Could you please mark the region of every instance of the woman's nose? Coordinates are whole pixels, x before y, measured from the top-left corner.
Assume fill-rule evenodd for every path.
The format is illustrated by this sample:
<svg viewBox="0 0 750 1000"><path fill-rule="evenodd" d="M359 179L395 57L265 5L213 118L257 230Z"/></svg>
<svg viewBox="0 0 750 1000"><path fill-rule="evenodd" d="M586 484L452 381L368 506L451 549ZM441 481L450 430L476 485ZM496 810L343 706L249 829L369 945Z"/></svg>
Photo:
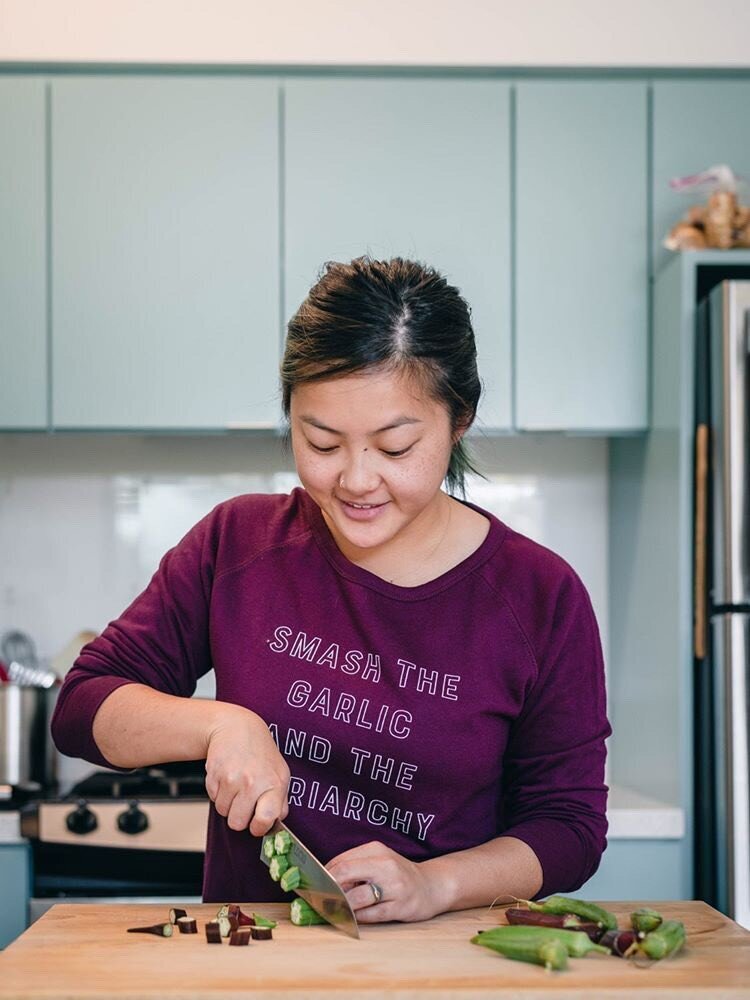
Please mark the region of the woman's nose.
<svg viewBox="0 0 750 1000"><path fill-rule="evenodd" d="M347 461L342 471L339 485L350 494L361 496L368 494L378 486L380 478L372 458L371 452L367 449L362 449Z"/></svg>

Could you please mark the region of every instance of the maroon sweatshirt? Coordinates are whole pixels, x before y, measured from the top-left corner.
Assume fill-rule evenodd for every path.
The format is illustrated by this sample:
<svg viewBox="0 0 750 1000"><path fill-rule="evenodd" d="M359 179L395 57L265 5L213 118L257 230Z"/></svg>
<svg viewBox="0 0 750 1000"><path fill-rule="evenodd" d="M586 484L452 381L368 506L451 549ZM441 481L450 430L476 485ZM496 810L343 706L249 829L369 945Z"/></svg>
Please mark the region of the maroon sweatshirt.
<svg viewBox="0 0 750 1000"><path fill-rule="evenodd" d="M338 549L316 504L299 488L290 495L244 495L220 504L167 553L145 591L82 652L61 689L52 723L53 738L61 752L110 767L92 739L93 717L108 694L122 684L140 681L168 694L190 697L200 676L214 668L218 699L250 708L266 721L291 769L289 826L324 863L346 849L375 839L416 861L470 848L504 834L523 840L537 855L545 875L541 894L575 890L595 872L606 843L605 737L609 736L601 645L589 598L579 578L560 557L509 528L485 510L491 528L483 544L463 562L427 584L409 588L393 585L348 561ZM208 828L203 897L208 901L285 899L259 859L259 839L231 830L212 806Z"/></svg>

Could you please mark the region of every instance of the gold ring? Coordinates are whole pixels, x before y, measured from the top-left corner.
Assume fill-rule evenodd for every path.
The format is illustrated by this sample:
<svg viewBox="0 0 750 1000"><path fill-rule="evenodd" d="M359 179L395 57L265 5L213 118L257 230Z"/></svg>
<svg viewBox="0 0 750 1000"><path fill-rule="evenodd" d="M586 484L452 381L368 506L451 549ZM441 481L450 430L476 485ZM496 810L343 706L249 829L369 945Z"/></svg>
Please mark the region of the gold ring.
<svg viewBox="0 0 750 1000"><path fill-rule="evenodd" d="M383 892L380 886L374 882L370 882L369 885L372 891L374 899L374 903L377 904L382 900Z"/></svg>

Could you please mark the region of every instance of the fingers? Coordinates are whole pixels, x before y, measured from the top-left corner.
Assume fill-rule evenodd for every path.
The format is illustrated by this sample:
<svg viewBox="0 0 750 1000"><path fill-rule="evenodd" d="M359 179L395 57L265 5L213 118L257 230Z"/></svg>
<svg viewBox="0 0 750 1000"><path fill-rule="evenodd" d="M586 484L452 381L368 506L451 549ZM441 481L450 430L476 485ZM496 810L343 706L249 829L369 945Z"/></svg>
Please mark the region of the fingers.
<svg viewBox="0 0 750 1000"><path fill-rule="evenodd" d="M226 818L228 826L236 831L249 829L254 836L262 836L270 830L276 820L285 818L288 814L288 804L287 797L288 781L276 784L258 793L251 778L244 775L238 777L230 776L222 781L206 779L206 787L218 813Z"/></svg>
<svg viewBox="0 0 750 1000"><path fill-rule="evenodd" d="M269 831L278 818L283 818L287 815L288 809L286 801L286 787L282 788L276 787L265 791L258 797L249 827L250 833L255 836L262 836Z"/></svg>
<svg viewBox="0 0 750 1000"><path fill-rule="evenodd" d="M359 920L359 911L382 908L387 899L384 898L377 902L371 886L371 882L367 881L356 885L347 889L346 894L347 899L351 907L357 914Z"/></svg>
<svg viewBox="0 0 750 1000"><path fill-rule="evenodd" d="M351 861L357 863L361 862L364 858L381 856L390 853L390 849L385 846L382 842L376 841L372 841L352 848L336 856L330 860L326 866L333 873L334 868Z"/></svg>
<svg viewBox="0 0 750 1000"><path fill-rule="evenodd" d="M372 924L397 920L403 920L405 916L399 911L397 902L385 902L384 902L356 910L356 916L358 924Z"/></svg>

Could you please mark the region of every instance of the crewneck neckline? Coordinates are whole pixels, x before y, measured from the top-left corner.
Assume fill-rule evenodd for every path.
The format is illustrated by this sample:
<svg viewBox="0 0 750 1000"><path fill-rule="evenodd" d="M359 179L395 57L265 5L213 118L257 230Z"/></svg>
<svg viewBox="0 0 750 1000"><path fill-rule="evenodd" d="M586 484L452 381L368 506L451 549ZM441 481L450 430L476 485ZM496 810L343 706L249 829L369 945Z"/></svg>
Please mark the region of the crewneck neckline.
<svg viewBox="0 0 750 1000"><path fill-rule="evenodd" d="M476 505L464 500L458 501L489 519L489 529L486 536L477 549L453 567L431 580L411 588L392 583L347 559L338 547L319 507L303 488L299 487L293 491L298 494L301 505L316 541L327 560L339 575L354 583L359 584L393 599L401 601L418 601L426 599L452 586L473 572L492 557L507 535L508 527L491 513Z"/></svg>

